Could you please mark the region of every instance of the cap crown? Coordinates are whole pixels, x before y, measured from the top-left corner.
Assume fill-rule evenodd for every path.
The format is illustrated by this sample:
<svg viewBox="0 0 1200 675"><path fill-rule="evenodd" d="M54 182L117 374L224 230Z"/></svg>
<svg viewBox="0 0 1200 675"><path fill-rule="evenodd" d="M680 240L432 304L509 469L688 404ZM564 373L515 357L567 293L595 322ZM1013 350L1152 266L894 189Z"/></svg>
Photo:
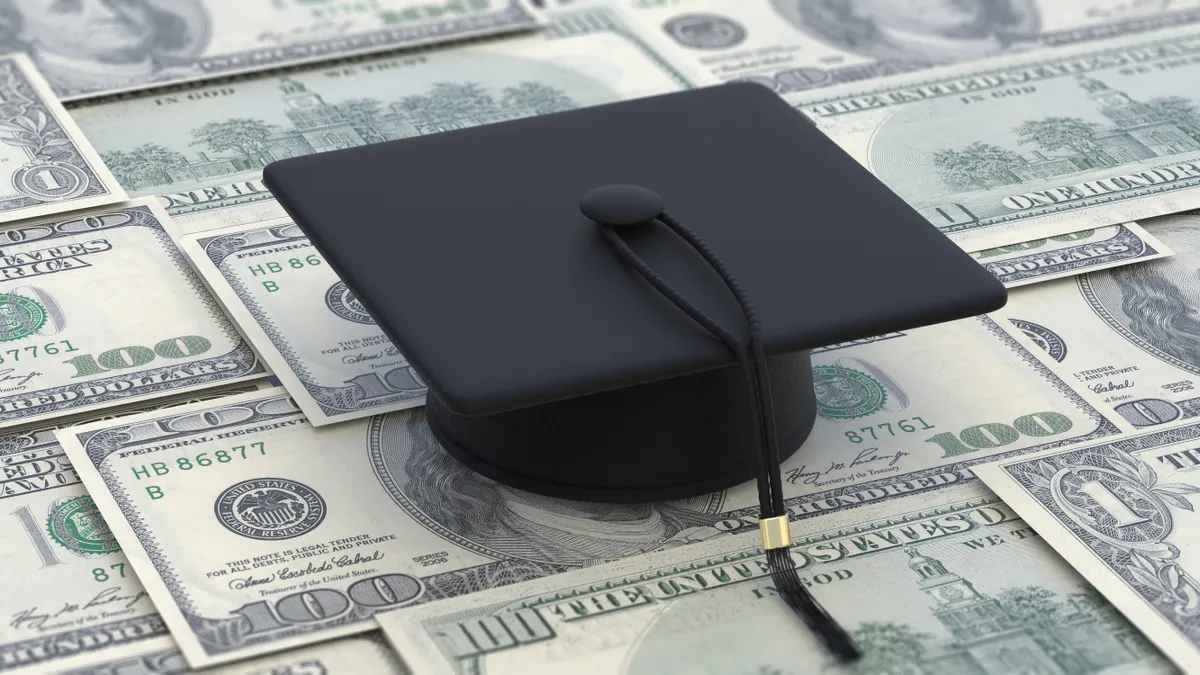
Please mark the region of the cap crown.
<svg viewBox="0 0 1200 675"><path fill-rule="evenodd" d="M990 311L1004 304L1005 292L1000 283L776 95L757 85L742 82L279 161L265 168L265 182L448 408L463 415L494 413L732 365L734 356L617 259L580 208L580 199L594 188L612 184L642 185L662 196L666 211L701 236L726 264L752 299L763 323L764 343L770 354L800 350ZM737 335L745 323L731 294L697 254L663 226L623 233L633 249L687 298Z"/></svg>

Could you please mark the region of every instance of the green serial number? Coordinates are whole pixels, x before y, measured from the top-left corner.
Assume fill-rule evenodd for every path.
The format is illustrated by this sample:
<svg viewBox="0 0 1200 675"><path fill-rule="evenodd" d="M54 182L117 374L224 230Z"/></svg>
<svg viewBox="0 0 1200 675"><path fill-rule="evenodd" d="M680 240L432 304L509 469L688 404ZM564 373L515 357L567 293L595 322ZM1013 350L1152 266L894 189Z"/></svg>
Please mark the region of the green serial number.
<svg viewBox="0 0 1200 675"><path fill-rule="evenodd" d="M198 467L204 467L231 462L237 459L243 460L257 456L266 456L265 444L261 442L255 442L247 445L234 446L227 450L223 449L212 452L203 452L193 456L182 456L174 459L161 462L155 462L132 469L136 480L148 479L152 476L161 476L169 474L172 470L179 471L189 471Z"/></svg>
<svg viewBox="0 0 1200 675"><path fill-rule="evenodd" d="M10 349L0 352L0 364L18 362L23 358L27 360L35 359L42 355L53 355L78 351L68 339L41 345L31 345L16 349Z"/></svg>

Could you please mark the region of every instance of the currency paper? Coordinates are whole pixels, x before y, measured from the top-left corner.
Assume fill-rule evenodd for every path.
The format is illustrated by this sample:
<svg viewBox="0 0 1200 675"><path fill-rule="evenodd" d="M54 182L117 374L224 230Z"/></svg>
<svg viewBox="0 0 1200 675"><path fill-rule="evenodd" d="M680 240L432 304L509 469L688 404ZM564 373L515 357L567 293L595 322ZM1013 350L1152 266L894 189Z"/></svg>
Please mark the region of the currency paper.
<svg viewBox="0 0 1200 675"><path fill-rule="evenodd" d="M398 658L378 633L369 633L291 650L283 653L251 659L224 666L203 670L204 675L413 675L404 670ZM180 675L193 672L177 649L162 649L102 663L90 667L64 671L56 675Z"/></svg>
<svg viewBox="0 0 1200 675"><path fill-rule="evenodd" d="M127 195L26 56L20 54L0 54L0 222L24 219L119 202Z"/></svg>
<svg viewBox="0 0 1200 675"><path fill-rule="evenodd" d="M545 34L396 57L366 60L172 92L139 95L74 109L73 114L125 188L135 195L161 195L165 207L186 232L229 226L286 216L261 182L262 167L274 160L675 91L688 85L687 81L623 28L605 8L563 12Z"/></svg>
<svg viewBox="0 0 1200 675"><path fill-rule="evenodd" d="M65 668L82 668L173 645L166 627L145 592L54 435L59 428L262 389L254 382L103 413L57 420L50 426L38 426L0 432L0 508L7 516L0 519L0 537L6 544L0 551L0 563L13 579L0 598L0 614L9 618L0 628L0 672L32 675Z"/></svg>
<svg viewBox="0 0 1200 675"><path fill-rule="evenodd" d="M58 437L191 665L202 666L277 651L369 628L373 613L405 605L461 595L594 563L677 546L734 532L757 531L758 499L753 483L670 503L615 505L554 500L499 485L458 464L434 442L422 407L314 429L282 389L71 429ZM1122 428L1048 372L1034 355L985 318L951 323L813 355L820 418L804 449L782 465L787 512L797 521L860 507L871 509L911 496L976 483L972 464L1077 440L1103 439Z"/></svg>
<svg viewBox="0 0 1200 675"><path fill-rule="evenodd" d="M1076 569L1185 672L1200 672L1200 518L1194 509L1200 501L1200 425L1193 421L1114 441L1061 448L977 468L978 475Z"/></svg>
<svg viewBox="0 0 1200 675"><path fill-rule="evenodd" d="M1008 305L995 316L1004 317L1051 358L1046 362L1072 387L1101 396L1104 404L1136 427L1149 427L1196 416L1200 411L1200 329L1192 315L1200 300L1200 215L1180 214L1144 221L1145 229L1176 252L1172 257L1037 285L1011 292Z"/></svg>
<svg viewBox="0 0 1200 675"><path fill-rule="evenodd" d="M454 0L435 2L416 0L372 0L368 2L336 2L329 0L166 0L55 2L4 2L0 52L25 52L46 76L58 97L68 100L166 84L290 66L307 62L533 28L539 20L520 0Z"/></svg>
<svg viewBox="0 0 1200 675"><path fill-rule="evenodd" d="M1171 250L1136 223L1116 225L1070 233L972 253L973 257L1007 287L1012 288L1124 265L1130 265L1172 255Z"/></svg>
<svg viewBox="0 0 1200 675"><path fill-rule="evenodd" d="M794 539L792 553L802 581L837 621L847 628L865 654L856 667L843 667L829 655L774 590L757 535L723 539L375 616L411 672L427 674L551 675L585 673L724 675L730 674L925 673L1172 673L1173 669L1140 634L1041 541L1037 533L1000 500L990 495L965 501L922 500L918 508L850 527L812 531Z"/></svg>
<svg viewBox="0 0 1200 675"><path fill-rule="evenodd" d="M180 248L227 311L293 397L310 422L316 426L422 405L427 388L347 287L289 218L247 226L240 226L182 238Z"/></svg>
<svg viewBox="0 0 1200 675"><path fill-rule="evenodd" d="M154 200L140 200L94 210L60 215L51 220L0 227L0 238L7 242L0 257L0 428L264 376L265 369L190 268L162 225L167 217Z"/></svg>
<svg viewBox="0 0 1200 675"><path fill-rule="evenodd" d="M1200 78L1192 78L1192 69L1200 68L1191 56L1200 52L1199 26L1014 57L1001 57L924 72L818 90L793 99L794 105L821 129L962 248L974 251L1200 207L1200 107Z"/></svg>
<svg viewBox="0 0 1200 675"><path fill-rule="evenodd" d="M698 84L712 84L733 80L750 80L768 87L786 97L820 87L872 79L959 62L1098 41L1165 28L1200 23L1200 2L1193 0L1162 2L1026 0L995 3L940 0L916 4L908 0L886 0L813 2L802 0L621 0L623 18L647 44Z"/></svg>

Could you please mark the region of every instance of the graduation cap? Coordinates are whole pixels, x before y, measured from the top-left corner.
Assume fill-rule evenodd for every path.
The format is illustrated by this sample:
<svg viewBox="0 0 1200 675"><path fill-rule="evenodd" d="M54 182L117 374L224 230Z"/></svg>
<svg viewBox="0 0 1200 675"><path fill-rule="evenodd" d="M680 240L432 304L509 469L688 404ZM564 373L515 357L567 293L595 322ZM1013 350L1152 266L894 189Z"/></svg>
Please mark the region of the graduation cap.
<svg viewBox="0 0 1200 675"><path fill-rule="evenodd" d="M816 606L795 576L778 464L799 450L813 425L816 409L809 352L813 348L983 313L1003 306L1007 295L1001 284L780 98L756 84L735 83L278 161L265 168L265 183L428 384L427 415L434 435L447 452L483 475L521 489L569 499L619 501L674 499L719 490L754 478L759 484L763 544L780 592L840 656L857 653L848 636Z"/></svg>

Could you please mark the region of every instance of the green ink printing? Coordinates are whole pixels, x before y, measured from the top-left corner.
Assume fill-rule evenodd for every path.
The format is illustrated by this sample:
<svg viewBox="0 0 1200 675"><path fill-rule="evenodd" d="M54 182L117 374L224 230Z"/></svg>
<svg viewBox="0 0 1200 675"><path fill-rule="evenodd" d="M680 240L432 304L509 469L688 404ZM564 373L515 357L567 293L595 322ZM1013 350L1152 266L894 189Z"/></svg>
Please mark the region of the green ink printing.
<svg viewBox="0 0 1200 675"><path fill-rule="evenodd" d="M0 294L0 342L6 342L26 338L38 332L46 323L48 316L47 310L38 301L13 293Z"/></svg>
<svg viewBox="0 0 1200 675"><path fill-rule="evenodd" d="M813 379L818 415L827 419L841 420L858 418L870 415L882 409L887 399L887 392L883 385L873 377L857 370L835 365L813 367Z"/></svg>
<svg viewBox="0 0 1200 675"><path fill-rule="evenodd" d="M84 558L104 555L121 551L115 537L103 519L92 498L86 494L57 501L51 505L47 526L48 535L56 542L76 555Z"/></svg>

